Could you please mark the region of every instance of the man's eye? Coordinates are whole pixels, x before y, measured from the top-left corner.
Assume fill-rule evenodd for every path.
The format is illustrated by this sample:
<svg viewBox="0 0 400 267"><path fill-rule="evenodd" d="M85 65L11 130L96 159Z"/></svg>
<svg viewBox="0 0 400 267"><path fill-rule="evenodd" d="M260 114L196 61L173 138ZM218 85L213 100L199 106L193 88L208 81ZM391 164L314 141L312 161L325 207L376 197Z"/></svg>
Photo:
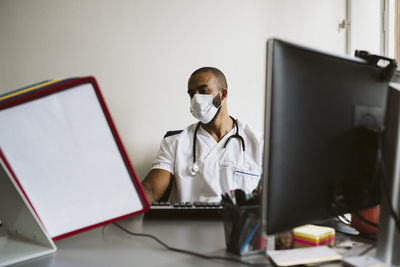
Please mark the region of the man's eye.
<svg viewBox="0 0 400 267"><path fill-rule="evenodd" d="M201 94L205 94L207 91L207 89L200 89L199 92Z"/></svg>

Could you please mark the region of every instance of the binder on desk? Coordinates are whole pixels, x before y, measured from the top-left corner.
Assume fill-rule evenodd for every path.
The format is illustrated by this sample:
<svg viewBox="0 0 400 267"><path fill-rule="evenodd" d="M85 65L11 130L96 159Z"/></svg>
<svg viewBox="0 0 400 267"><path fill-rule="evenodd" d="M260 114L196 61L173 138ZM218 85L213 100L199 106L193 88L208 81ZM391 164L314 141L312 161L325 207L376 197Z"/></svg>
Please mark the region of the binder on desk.
<svg viewBox="0 0 400 267"><path fill-rule="evenodd" d="M0 245L0 266L5 266L52 253L56 251L56 247L51 239L46 232L24 196L7 169L2 159L0 159Z"/></svg>
<svg viewBox="0 0 400 267"><path fill-rule="evenodd" d="M149 210L149 205L116 129L96 81L93 77L82 77L69 79L51 80L29 86L0 96L0 157L5 167L52 239L57 240L104 224Z"/></svg>

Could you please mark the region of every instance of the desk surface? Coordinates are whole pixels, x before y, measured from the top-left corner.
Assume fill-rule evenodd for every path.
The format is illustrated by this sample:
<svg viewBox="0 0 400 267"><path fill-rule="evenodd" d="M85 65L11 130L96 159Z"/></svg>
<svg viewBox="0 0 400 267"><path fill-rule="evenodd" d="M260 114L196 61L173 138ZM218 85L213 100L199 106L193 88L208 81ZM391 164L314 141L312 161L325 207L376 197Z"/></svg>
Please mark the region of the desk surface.
<svg viewBox="0 0 400 267"><path fill-rule="evenodd" d="M185 254L169 251L152 239L145 237L131 236L111 224L60 240L56 241L57 251L50 255L19 263L13 266L47 267L92 266L111 266L115 267L124 266L208 266L246 266L241 264L220 260L209 260ZM119 222L123 226L133 231L151 234L171 246L190 250L209 255L227 256L236 257L226 252L223 224L222 220L149 220L145 218L142 223L141 215ZM250 262L268 262L264 255L244 257L241 259ZM329 263L322 266L342 266L342 263Z"/></svg>

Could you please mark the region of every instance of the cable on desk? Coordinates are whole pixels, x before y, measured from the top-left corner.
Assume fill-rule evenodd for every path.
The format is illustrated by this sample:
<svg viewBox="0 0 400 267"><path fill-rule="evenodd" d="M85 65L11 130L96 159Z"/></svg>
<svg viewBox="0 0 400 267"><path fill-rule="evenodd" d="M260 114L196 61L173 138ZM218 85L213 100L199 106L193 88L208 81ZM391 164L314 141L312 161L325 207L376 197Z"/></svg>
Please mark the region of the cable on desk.
<svg viewBox="0 0 400 267"><path fill-rule="evenodd" d="M366 254L371 251L371 250L375 248L375 246L373 245L371 245L369 246L360 253L359 254L358 256L362 256Z"/></svg>
<svg viewBox="0 0 400 267"><path fill-rule="evenodd" d="M230 261L235 262L249 266L272 266L272 265L268 263L262 264L264 263L252 263L240 260L240 259L228 257L220 256L215 256L207 255L188 250L172 247L168 245L159 239L155 236L149 234L139 233L135 233L128 230L123 227L117 223L114 222L113 224L123 231L131 235L136 236L147 237L152 239L156 241L167 249L175 252L188 254L194 256L206 259L216 259Z"/></svg>

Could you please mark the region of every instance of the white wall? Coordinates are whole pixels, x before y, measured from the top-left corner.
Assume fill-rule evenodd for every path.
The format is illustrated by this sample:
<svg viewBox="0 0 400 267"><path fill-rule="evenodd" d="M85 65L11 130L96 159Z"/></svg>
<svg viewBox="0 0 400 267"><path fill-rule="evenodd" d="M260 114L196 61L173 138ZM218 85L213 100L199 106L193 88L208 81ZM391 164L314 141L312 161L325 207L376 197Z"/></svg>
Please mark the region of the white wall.
<svg viewBox="0 0 400 267"><path fill-rule="evenodd" d="M351 0L351 10L350 14L351 32L350 43L351 51L351 55L354 55L354 50L366 50L372 53L377 54L384 54L382 43L383 37L382 26L381 21L382 23L382 0Z"/></svg>
<svg viewBox="0 0 400 267"><path fill-rule="evenodd" d="M345 14L345 0L206 0L113 0L72 0L68 1L54 0L0 0L0 93L46 79L87 75L93 75L97 78L120 134L140 179L147 173L156 154L163 134L169 129L181 129L194 121L189 112L189 100L186 94L187 77L197 68L203 66L216 66L226 74L230 91L228 102L231 114L247 121L255 128L261 131L263 127L266 40L272 36L278 37L338 53L345 53L345 32L339 32L337 26Z"/></svg>
<svg viewBox="0 0 400 267"><path fill-rule="evenodd" d="M385 28L386 34L386 39L385 48L386 52L385 56L392 57L390 58L395 58L395 47L396 37L395 33L396 29L396 7L395 0L385 0L385 10L384 10L386 17L385 16L386 22Z"/></svg>

